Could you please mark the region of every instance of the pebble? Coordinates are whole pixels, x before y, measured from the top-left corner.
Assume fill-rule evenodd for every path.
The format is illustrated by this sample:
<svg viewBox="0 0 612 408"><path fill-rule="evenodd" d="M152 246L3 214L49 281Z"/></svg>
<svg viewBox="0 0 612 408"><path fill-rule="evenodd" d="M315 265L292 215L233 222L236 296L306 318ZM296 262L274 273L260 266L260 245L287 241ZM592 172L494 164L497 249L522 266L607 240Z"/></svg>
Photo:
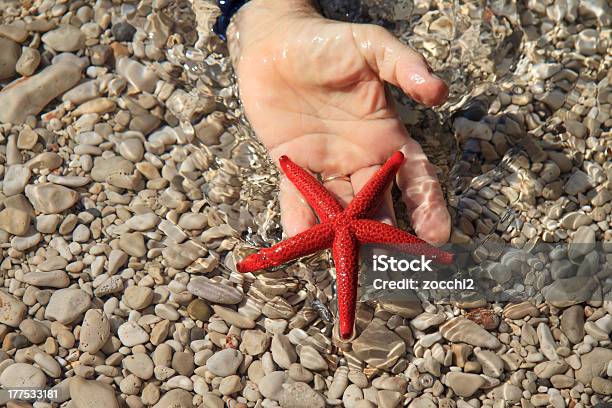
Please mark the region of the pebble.
<svg viewBox="0 0 612 408"><path fill-rule="evenodd" d="M243 355L240 351L229 348L214 353L206 362L206 367L213 375L224 377L235 374L243 359Z"/></svg>
<svg viewBox="0 0 612 408"><path fill-rule="evenodd" d="M440 327L440 331L443 337L448 340L455 343L466 343L475 346L493 349L499 348L501 344L497 338L477 324L463 317L455 317Z"/></svg>
<svg viewBox="0 0 612 408"><path fill-rule="evenodd" d="M116 63L116 67L117 73L127 80L132 86L141 91L152 93L154 92L156 84L158 80L157 74L153 70L137 61L127 58L121 58Z"/></svg>
<svg viewBox="0 0 612 408"><path fill-rule="evenodd" d="M187 287L187 290L194 295L214 303L227 304L237 304L241 302L243 297L242 292L235 287L211 280L205 277L193 277L190 281Z"/></svg>
<svg viewBox="0 0 612 408"><path fill-rule="evenodd" d="M306 368L315 371L320 371L328 369L328 365L325 360L314 347L310 346L302 346L299 351L299 355L300 363Z"/></svg>
<svg viewBox="0 0 612 408"><path fill-rule="evenodd" d="M32 365L23 363L14 363L5 368L0 376L0 384L5 388L41 388L45 386L47 381L46 377L42 370Z"/></svg>
<svg viewBox="0 0 612 408"><path fill-rule="evenodd" d="M240 346L240 351L246 354L255 356L261 354L267 350L270 343L270 339L268 335L264 332L260 330L244 330L241 334L242 340Z"/></svg>
<svg viewBox="0 0 612 408"><path fill-rule="evenodd" d="M581 383L586 385L590 384L593 378L603 376L606 372L607 366L610 361L612 361L612 349L600 347L595 347L589 352L580 356L581 363L581 367L575 371L575 378Z"/></svg>
<svg viewBox="0 0 612 408"><path fill-rule="evenodd" d="M29 211L22 209L10 207L0 211L0 229L4 230L11 234L19 236L24 236L29 230L31 219Z"/></svg>
<svg viewBox="0 0 612 408"><path fill-rule="evenodd" d="M75 288L65 288L54 291L45 310L45 318L55 320L63 324L69 324L80 319L85 312L85 311L89 309L91 302L89 295L83 290Z"/></svg>
<svg viewBox="0 0 612 408"><path fill-rule="evenodd" d="M402 339L396 334L388 329L384 323L375 320L370 323L357 339L354 340L352 344L353 351L357 357L375 367L382 369L387 369L393 366L401 356L403 356L406 350L406 345Z"/></svg>
<svg viewBox="0 0 612 408"><path fill-rule="evenodd" d="M515 320L522 319L527 316L537 317L540 313L539 310L530 302L526 301L521 303L515 304L511 304L507 305L504 309L504 315L506 318Z"/></svg>
<svg viewBox="0 0 612 408"><path fill-rule="evenodd" d="M127 22L122 21L112 25L111 32L115 38L116 41L123 42L127 42L132 41L133 36L136 32L136 28Z"/></svg>
<svg viewBox="0 0 612 408"><path fill-rule="evenodd" d="M3 183L3 191L6 196L10 196L22 193L31 176L31 170L27 167L19 164L15 164L8 167L5 173Z"/></svg>
<svg viewBox="0 0 612 408"><path fill-rule="evenodd" d="M2 323L12 327L18 327L22 320L24 319L27 309L25 304L14 296L0 289L0 323Z"/></svg>
<svg viewBox="0 0 612 408"><path fill-rule="evenodd" d="M486 380L482 377L476 374L457 372L449 372L446 376L446 383L458 396L466 398L472 396L478 389L486 384Z"/></svg>
<svg viewBox="0 0 612 408"><path fill-rule="evenodd" d="M124 292L123 299L126 305L132 309L136 310L140 310L144 309L150 305L153 301L154 293L152 289L148 287L140 286L131 286L126 288Z"/></svg>
<svg viewBox="0 0 612 408"><path fill-rule="evenodd" d="M82 351L94 354L99 351L110 337L111 331L110 322L104 313L95 309L89 309L85 314L79 337L79 347Z"/></svg>
<svg viewBox="0 0 612 408"><path fill-rule="evenodd" d="M74 26L68 24L64 24L55 29L43 34L41 38L44 44L56 51L61 52L72 52L77 51L83 48L85 44L85 36L83 32Z"/></svg>
<svg viewBox="0 0 612 408"><path fill-rule="evenodd" d="M124 368L139 378L143 380L148 380L152 378L154 371L154 363L148 355L144 353L137 353L125 357L122 362Z"/></svg>
<svg viewBox="0 0 612 408"><path fill-rule="evenodd" d="M62 63L57 63L49 66L37 74L26 78L15 84L0 91L0 105L7 107L0 111L0 121L10 123L18 124L23 123L28 115L36 115L42 111L47 105L52 100L77 84L81 76L81 69L78 65L66 62Z"/></svg>
<svg viewBox="0 0 612 408"><path fill-rule="evenodd" d="M157 404L152 407L157 408L177 407L183 408L193 408L192 397L191 393L185 390L179 389L173 389L164 394Z"/></svg>
<svg viewBox="0 0 612 408"><path fill-rule="evenodd" d="M75 376L70 381L69 385L71 404L76 408L120 408L114 391L112 387L104 382L93 380L87 380L77 376Z"/></svg>
<svg viewBox="0 0 612 408"><path fill-rule="evenodd" d="M136 322L128 321L119 326L117 333L120 340L122 344L128 347L132 347L137 345L146 343L149 339L149 334L140 326Z"/></svg>
<svg viewBox="0 0 612 408"><path fill-rule="evenodd" d="M587 190L592 187L592 183L591 178L587 174L580 170L575 170L573 174L569 178L564 186L564 191L568 194L574 196L583 193Z"/></svg>
<svg viewBox="0 0 612 408"><path fill-rule="evenodd" d="M293 362L294 364L297 360L297 355L294 349L287 336L277 333L273 337L271 343L271 350L273 359L276 364L280 367L288 370ZM307 368L308 368L303 362L301 363Z"/></svg>
<svg viewBox="0 0 612 408"><path fill-rule="evenodd" d="M247 316L228 308L217 305L213 305L213 309L216 314L222 319L228 323L237 327L241 329L250 329L254 328L256 324L254 320Z"/></svg>
<svg viewBox="0 0 612 408"><path fill-rule="evenodd" d="M573 344L577 344L582 342L585 333L584 330L584 315L583 306L576 305L566 309L562 314L560 322L562 331Z"/></svg>
<svg viewBox="0 0 612 408"><path fill-rule="evenodd" d="M284 385L282 390L278 399L279 403L282 407L309 408L325 408L326 406L325 400L322 395L311 388L308 384L301 382L295 382Z"/></svg>
<svg viewBox="0 0 612 408"><path fill-rule="evenodd" d="M16 66L21 54L21 49L19 45L15 42L9 39L0 37L0 80L9 79L15 76L16 72Z"/></svg>
<svg viewBox="0 0 612 408"><path fill-rule="evenodd" d="M550 361L542 362L535 366L534 369L535 374L540 378L548 379L555 375L564 373L567 369L568 365L565 361L561 360Z"/></svg>
<svg viewBox="0 0 612 408"><path fill-rule="evenodd" d="M264 376L257 384L259 388L260 393L266 398L274 400L279 400L283 390L283 385L287 379L287 374L283 371L272 371Z"/></svg>
<svg viewBox="0 0 612 408"><path fill-rule="evenodd" d="M36 210L44 214L56 214L64 211L75 205L80 199L79 193L66 187L57 185L50 183L43 183L39 184L26 186L25 191L26 196Z"/></svg>

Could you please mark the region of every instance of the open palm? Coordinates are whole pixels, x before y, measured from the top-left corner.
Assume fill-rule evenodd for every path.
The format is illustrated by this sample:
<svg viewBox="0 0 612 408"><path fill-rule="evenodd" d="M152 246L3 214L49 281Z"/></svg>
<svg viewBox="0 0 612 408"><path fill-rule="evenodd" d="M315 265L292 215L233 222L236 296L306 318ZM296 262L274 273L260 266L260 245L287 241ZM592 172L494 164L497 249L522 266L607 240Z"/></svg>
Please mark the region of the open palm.
<svg viewBox="0 0 612 408"><path fill-rule="evenodd" d="M421 56L401 43L387 31L377 26L342 23L324 19L305 1L281 1L257 0L249 3L239 12L228 31L229 45L246 114L257 135L277 165L280 155L287 155L299 165L323 178L345 175L351 178L335 178L325 183L325 187L335 194L343 204L348 203L380 166L398 149L407 157L397 176L397 183L411 214L411 222L416 232L422 239L434 243L446 242L450 232L450 217L434 170L419 145L408 134L396 113L392 99L386 92L385 82L399 86L415 100L430 105L440 104L447 96L446 84L432 74ZM282 226L288 235L294 235L317 223L314 214L293 185L283 178L280 198ZM389 192L376 215L377 219L391 223L396 221Z"/></svg>

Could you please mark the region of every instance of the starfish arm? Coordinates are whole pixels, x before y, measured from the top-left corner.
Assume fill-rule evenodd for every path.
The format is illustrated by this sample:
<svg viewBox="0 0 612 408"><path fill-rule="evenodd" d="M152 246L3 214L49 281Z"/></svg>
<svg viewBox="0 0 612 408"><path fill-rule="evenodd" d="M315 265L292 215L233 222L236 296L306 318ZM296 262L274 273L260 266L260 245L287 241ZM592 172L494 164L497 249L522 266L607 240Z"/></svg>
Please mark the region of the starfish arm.
<svg viewBox="0 0 612 408"><path fill-rule="evenodd" d="M352 232L360 243L379 243L397 245L402 251L416 255L424 255L430 257L435 257L435 262L443 264L450 264L453 260L453 254L432 246L419 238L400 229L377 221L361 219L359 220L354 220L350 223Z"/></svg>
<svg viewBox="0 0 612 408"><path fill-rule="evenodd" d="M238 272L245 273L268 268L280 265L286 262L330 247L332 243L334 235L334 231L331 224L323 223L325 224L318 224L307 230L283 241L271 247L262 249L256 253L248 256L237 264Z"/></svg>
<svg viewBox="0 0 612 408"><path fill-rule="evenodd" d="M347 207L345 211L346 216L350 218L363 218L371 211L377 207L383 197L385 191L393 179L404 159L404 154L398 151L384 164L356 195Z"/></svg>
<svg viewBox="0 0 612 408"><path fill-rule="evenodd" d="M322 223L343 211L342 207L334 197L309 173L289 159L287 156L281 156L279 159L280 166L288 178L295 186L313 209Z"/></svg>
<svg viewBox="0 0 612 408"><path fill-rule="evenodd" d="M333 243L332 250L332 255L335 263L338 299L339 325L340 336L344 339L352 337L354 327L356 304L357 281L358 265L358 244L355 238L350 232L349 228L345 227L337 230Z"/></svg>

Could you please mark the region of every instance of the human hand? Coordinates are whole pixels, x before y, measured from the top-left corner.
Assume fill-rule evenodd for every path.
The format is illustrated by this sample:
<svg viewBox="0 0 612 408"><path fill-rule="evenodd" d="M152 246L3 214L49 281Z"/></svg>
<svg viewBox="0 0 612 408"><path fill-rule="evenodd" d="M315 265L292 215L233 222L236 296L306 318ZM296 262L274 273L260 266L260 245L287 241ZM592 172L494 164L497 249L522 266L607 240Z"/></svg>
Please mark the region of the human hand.
<svg viewBox="0 0 612 408"><path fill-rule="evenodd" d="M299 165L324 179L344 174L351 178L338 178L325 182L326 186L345 206L383 163L398 149L406 156L396 180L411 215L411 223L419 237L431 243L445 243L450 236L450 216L434 169L417 142L410 137L397 115L392 97L386 93L385 81L397 86L414 99L428 106L438 105L446 99L449 90L442 80L433 75L422 56L404 45L391 34L379 26L336 22L321 17L309 0L252 0L240 9L228 29L228 43L245 112L259 139L265 146L276 165L280 156L286 155ZM316 216L297 190L287 179L283 177L280 187L281 224L290 237L316 224ZM389 189L375 216L380 221L395 224L395 215Z"/></svg>

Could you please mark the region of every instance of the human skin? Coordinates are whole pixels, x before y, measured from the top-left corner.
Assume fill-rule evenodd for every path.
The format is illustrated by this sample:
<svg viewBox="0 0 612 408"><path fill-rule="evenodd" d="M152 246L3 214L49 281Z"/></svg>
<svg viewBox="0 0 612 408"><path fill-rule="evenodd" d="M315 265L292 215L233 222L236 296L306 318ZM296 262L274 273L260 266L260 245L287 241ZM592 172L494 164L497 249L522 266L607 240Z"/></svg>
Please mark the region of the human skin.
<svg viewBox="0 0 612 408"><path fill-rule="evenodd" d="M383 28L374 25L337 22L323 18L309 0L252 0L240 9L228 28L228 45L246 115L258 138L266 147L270 156L277 165L280 156L286 155L299 165L322 178L344 175L350 177L350 181L338 178L325 182L326 186L345 206L386 160L396 151L401 150L406 157L395 180L410 213L412 226L419 237L428 242L436 244L447 242L450 234L450 216L434 169L417 142L411 138L397 115L393 99L386 91L386 82L397 86L413 99L427 106L443 104L448 95L448 88L442 80L433 74L422 56L403 44ZM313 212L294 186L284 177L280 183L281 223L286 234L292 236L313 226L317 221ZM374 218L393 225L396 220L389 188Z"/></svg>

